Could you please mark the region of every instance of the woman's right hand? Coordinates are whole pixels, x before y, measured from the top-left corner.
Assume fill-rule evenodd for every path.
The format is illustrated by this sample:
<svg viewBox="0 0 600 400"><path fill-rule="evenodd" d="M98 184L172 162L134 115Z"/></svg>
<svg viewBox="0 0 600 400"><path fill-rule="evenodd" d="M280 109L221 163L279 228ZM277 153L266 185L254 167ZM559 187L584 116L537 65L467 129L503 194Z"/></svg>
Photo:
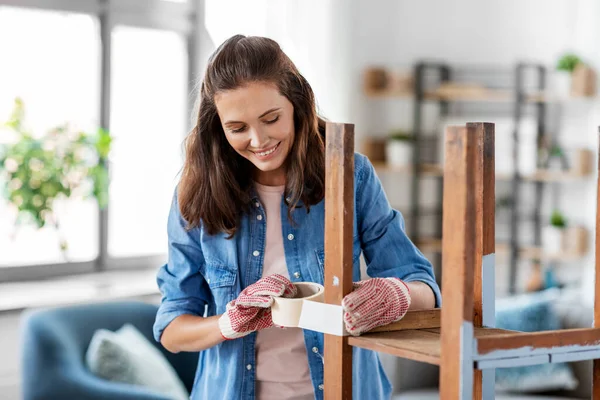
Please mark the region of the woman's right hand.
<svg viewBox="0 0 600 400"><path fill-rule="evenodd" d="M285 297L290 298L295 296L297 292L296 288L290 280L283 276L278 274L274 274L260 279L255 283L250 285L241 292L237 299L227 304L225 313L220 317L218 322L220 331L224 339L229 340L243 337L253 332L273 326L271 314L271 307L274 297Z"/></svg>

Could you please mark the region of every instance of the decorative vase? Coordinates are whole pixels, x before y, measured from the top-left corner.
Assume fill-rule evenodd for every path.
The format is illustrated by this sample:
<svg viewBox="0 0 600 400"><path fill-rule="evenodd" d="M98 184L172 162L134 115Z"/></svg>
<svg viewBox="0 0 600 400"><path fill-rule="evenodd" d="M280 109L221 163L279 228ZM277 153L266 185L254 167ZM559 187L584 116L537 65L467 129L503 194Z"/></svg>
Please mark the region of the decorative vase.
<svg viewBox="0 0 600 400"><path fill-rule="evenodd" d="M550 85L552 94L559 98L567 98L571 96L571 73L567 71L555 71L551 76L551 80Z"/></svg>
<svg viewBox="0 0 600 400"><path fill-rule="evenodd" d="M386 159L388 164L392 166L406 166L411 165L412 161L412 146L409 141L395 140L388 140L386 147Z"/></svg>
<svg viewBox="0 0 600 400"><path fill-rule="evenodd" d="M548 164L546 168L546 169L553 172L558 172L562 171L562 161L560 157L561 156L553 156L548 160Z"/></svg>
<svg viewBox="0 0 600 400"><path fill-rule="evenodd" d="M562 252L563 248L563 238L564 228L560 228L550 225L543 227L542 234L542 246L543 254L556 254Z"/></svg>

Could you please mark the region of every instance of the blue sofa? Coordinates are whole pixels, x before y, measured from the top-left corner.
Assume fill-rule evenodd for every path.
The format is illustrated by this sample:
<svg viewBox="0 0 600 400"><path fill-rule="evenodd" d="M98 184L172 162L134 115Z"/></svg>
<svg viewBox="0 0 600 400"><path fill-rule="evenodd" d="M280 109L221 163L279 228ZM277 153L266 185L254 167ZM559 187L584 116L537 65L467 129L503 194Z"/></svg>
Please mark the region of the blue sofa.
<svg viewBox="0 0 600 400"><path fill-rule="evenodd" d="M198 353L187 353L171 354L152 339L152 328L157 309L156 305L135 301L90 304L31 311L24 313L22 327L22 388L24 400L54 399L103 400L168 400L165 396L142 387L103 380L92 374L85 365L85 354L95 330L102 328L115 331L127 323L132 324L160 349L172 365L189 392L193 384L198 358Z"/></svg>

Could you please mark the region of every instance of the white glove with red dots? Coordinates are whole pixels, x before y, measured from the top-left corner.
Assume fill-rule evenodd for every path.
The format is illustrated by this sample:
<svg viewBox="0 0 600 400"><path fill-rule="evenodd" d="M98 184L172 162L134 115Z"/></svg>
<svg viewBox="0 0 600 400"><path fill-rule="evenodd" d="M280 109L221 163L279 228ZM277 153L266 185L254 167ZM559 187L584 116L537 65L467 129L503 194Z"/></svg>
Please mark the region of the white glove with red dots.
<svg viewBox="0 0 600 400"><path fill-rule="evenodd" d="M286 297L290 298L296 295L297 289L290 280L283 276L278 274L274 274L260 279L243 290L241 292L237 299L232 301L227 304L225 313L220 317L218 321L221 334L226 340L236 339L247 335L253 332L273 326L270 307L273 303L273 297Z"/></svg>
<svg viewBox="0 0 600 400"><path fill-rule="evenodd" d="M353 292L344 297L342 304L344 311L344 320L346 329L350 335L357 336L374 328L392 323L402 319L410 307L411 301L410 291L407 285L401 280L397 278L373 278L363 281L355 282Z"/></svg>

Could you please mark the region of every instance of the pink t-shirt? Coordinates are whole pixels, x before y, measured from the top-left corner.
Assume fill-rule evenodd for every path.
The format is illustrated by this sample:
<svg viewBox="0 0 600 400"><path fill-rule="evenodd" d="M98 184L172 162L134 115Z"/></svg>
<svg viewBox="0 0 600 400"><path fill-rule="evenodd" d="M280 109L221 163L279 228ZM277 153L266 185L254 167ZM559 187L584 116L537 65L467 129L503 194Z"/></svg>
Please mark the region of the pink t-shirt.
<svg viewBox="0 0 600 400"><path fill-rule="evenodd" d="M305 400L314 399L314 393L311 380L305 343L302 328L270 328L257 332L256 345L256 396L258 400ZM258 194L266 213L266 246L264 256L263 277L277 273L289 278L284 251L281 218L281 203L284 190L284 186L266 186L255 183Z"/></svg>

